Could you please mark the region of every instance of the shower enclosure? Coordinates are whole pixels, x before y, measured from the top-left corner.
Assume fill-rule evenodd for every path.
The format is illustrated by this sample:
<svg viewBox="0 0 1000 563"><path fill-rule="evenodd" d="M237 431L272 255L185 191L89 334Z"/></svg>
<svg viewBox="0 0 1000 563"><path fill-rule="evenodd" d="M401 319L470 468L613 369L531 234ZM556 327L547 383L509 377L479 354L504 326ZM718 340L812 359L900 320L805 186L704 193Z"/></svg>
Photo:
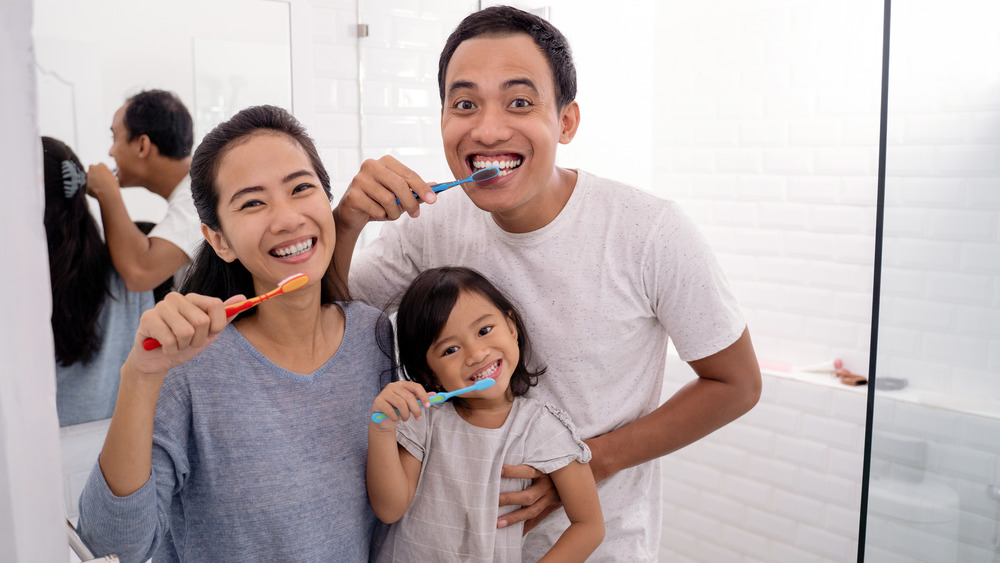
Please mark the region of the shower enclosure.
<svg viewBox="0 0 1000 563"><path fill-rule="evenodd" d="M977 0L892 2L888 25L887 119L884 132L885 155L882 215L880 301L875 318L877 337L873 339L874 381L870 395L867 509L862 518L859 559L868 562L1000 562L1000 312L1000 3Z"/></svg>

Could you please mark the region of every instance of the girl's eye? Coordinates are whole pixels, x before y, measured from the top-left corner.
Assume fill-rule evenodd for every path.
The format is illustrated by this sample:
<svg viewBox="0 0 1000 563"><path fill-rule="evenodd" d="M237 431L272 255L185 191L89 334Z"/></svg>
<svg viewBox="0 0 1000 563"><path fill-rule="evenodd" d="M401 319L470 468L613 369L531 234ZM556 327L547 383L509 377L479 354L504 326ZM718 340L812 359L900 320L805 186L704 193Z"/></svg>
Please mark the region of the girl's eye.
<svg viewBox="0 0 1000 563"><path fill-rule="evenodd" d="M466 100L461 100L454 104L455 109L462 110L471 110L476 108L475 104L470 101Z"/></svg>
<svg viewBox="0 0 1000 563"><path fill-rule="evenodd" d="M484 336L489 333L490 333L493 327L491 326L486 326L482 328L481 328L479 332L479 336Z"/></svg>
<svg viewBox="0 0 1000 563"><path fill-rule="evenodd" d="M526 108L532 105L528 100L524 99L516 99L512 101L509 107L514 108Z"/></svg>
<svg viewBox="0 0 1000 563"><path fill-rule="evenodd" d="M445 356L450 355L458 351L458 347L456 346L452 346L450 347L449 347L443 351L442 356Z"/></svg>

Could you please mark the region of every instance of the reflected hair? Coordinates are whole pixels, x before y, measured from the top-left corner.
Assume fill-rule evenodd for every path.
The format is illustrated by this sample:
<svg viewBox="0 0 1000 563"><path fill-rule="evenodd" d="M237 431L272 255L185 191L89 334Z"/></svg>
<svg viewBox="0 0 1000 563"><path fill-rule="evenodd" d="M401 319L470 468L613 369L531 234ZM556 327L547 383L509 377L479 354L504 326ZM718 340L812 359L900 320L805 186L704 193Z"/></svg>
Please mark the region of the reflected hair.
<svg viewBox="0 0 1000 563"><path fill-rule="evenodd" d="M510 381L510 393L515 397L523 395L537 383L537 378L545 373L545 366L533 371L527 367L530 362L531 348L530 341L521 316L513 302L480 273L473 269L462 267L440 267L424 271L415 278L400 299L397 315L397 344L400 365L406 377L421 384L425 389L440 392L445 391L427 363L427 352L441 333L461 293L472 293L482 296L513 320L517 331L517 340L520 356Z"/></svg>
<svg viewBox="0 0 1000 563"><path fill-rule="evenodd" d="M218 214L219 196L217 181L221 163L231 149L247 141L254 136L264 134L283 135L295 142L306 154L329 200L332 198L329 175L320 158L313 142L299 122L288 111L275 106L263 105L246 108L216 127L206 135L194 153L190 171L192 197L201 222L213 231L222 232ZM225 299L238 294L254 296L253 276L238 259L228 263L219 257L207 241L203 241L198 251L188 274L183 281L181 291L185 293L197 293ZM321 302L327 304L350 299L347 289L335 276L324 276L321 285ZM239 315L242 317L253 315L257 308L251 308Z"/></svg>
<svg viewBox="0 0 1000 563"><path fill-rule="evenodd" d="M568 40L555 26L539 16L508 6L493 6L473 13L464 18L448 38L439 59L438 78L440 99L443 105L445 98L445 74L451 59L460 44L465 41L479 37L500 38L518 34L525 34L530 36L548 62L553 75L558 110L576 99L577 87L577 79L575 65Z"/></svg>
<svg viewBox="0 0 1000 563"><path fill-rule="evenodd" d="M193 144L193 119L187 108L175 94L162 90L146 90L127 99L123 122L129 134L129 142L145 134L157 148L161 156L177 160L191 156Z"/></svg>
<svg viewBox="0 0 1000 563"><path fill-rule="evenodd" d="M85 178L82 164L75 153L63 142L50 137L42 137L45 200L44 223L47 239L52 296L52 309L51 322L54 340L56 361L63 366L89 362L101 347L102 336L98 322L101 311L109 294L108 285L112 266L108 250L101 236L99 228L87 205L84 188Z"/></svg>

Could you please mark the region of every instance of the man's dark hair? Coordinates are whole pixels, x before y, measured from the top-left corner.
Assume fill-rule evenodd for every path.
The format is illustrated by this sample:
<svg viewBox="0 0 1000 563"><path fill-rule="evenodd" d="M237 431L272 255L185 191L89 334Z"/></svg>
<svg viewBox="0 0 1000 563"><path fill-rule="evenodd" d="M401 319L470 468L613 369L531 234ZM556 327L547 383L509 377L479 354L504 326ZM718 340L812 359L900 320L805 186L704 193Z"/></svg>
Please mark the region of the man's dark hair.
<svg viewBox="0 0 1000 563"><path fill-rule="evenodd" d="M193 122L191 114L178 97L173 93L161 90L149 90L138 93L128 99L123 121L131 142L142 135L147 135L162 156L177 160L191 156L193 144Z"/></svg>
<svg viewBox="0 0 1000 563"><path fill-rule="evenodd" d="M575 100L577 86L576 71L568 41L558 29L544 19L527 12L508 6L494 6L473 13L462 20L446 41L439 60L438 80L440 97L443 105L445 97L445 74L453 54L461 43L467 40L483 36L488 37L504 37L521 33L529 35L548 61L553 75L558 109Z"/></svg>

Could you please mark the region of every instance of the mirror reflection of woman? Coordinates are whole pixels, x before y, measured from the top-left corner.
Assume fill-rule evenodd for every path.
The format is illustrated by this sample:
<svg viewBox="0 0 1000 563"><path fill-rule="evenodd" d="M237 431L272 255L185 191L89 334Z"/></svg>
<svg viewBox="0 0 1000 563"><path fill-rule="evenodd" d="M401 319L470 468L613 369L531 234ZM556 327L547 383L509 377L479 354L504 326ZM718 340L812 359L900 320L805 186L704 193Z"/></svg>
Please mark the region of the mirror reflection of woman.
<svg viewBox="0 0 1000 563"><path fill-rule="evenodd" d="M109 253L86 201L86 175L75 152L61 140L42 136L44 170L45 204L44 223L47 237L53 307L51 319L55 348L57 384L57 408L60 427L109 418L113 412L119 382L118 371L128 354L143 311L153 307L153 294L149 292L129 292L112 265Z"/></svg>
<svg viewBox="0 0 1000 563"><path fill-rule="evenodd" d="M269 105L243 110L208 134L195 152L191 167L192 189L206 240L181 293L172 293L143 316L130 354L121 370L120 393L103 450L80 499L80 535L98 556L116 553L122 561L356 561L366 561L376 525L364 484L369 405L391 377L391 327L378 310L346 300L346 292L324 278L335 244L328 175L309 136L289 113ZM270 299L228 321L223 306L272 289L295 273L306 273L311 281L302 289ZM148 352L141 344L147 338L156 338L163 346Z"/></svg>

